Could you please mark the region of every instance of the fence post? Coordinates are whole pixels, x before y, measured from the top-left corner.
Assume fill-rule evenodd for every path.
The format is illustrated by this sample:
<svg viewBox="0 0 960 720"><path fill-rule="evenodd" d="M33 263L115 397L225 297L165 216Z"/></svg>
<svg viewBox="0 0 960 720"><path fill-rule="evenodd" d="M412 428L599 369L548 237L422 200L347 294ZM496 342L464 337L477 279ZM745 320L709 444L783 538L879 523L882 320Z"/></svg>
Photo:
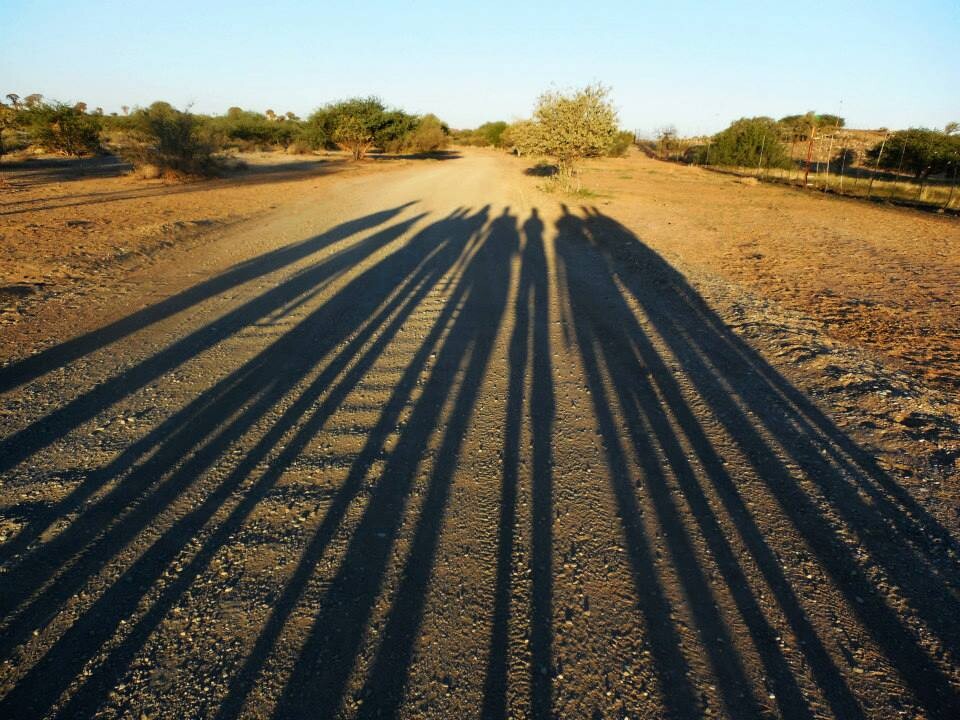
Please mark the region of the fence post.
<svg viewBox="0 0 960 720"><path fill-rule="evenodd" d="M830 166L831 161L832 149L835 134L831 134L828 149L827 157L825 165L826 165L824 184L824 193L826 193L829 184Z"/></svg>
<svg viewBox="0 0 960 720"><path fill-rule="evenodd" d="M840 175L839 192L842 196L843 190L843 186L845 166L846 154L846 147L842 145L841 150L841 166Z"/></svg>
<svg viewBox="0 0 960 720"><path fill-rule="evenodd" d="M877 164L873 166L873 175L870 176L870 183L867 187L867 200L870 200L870 194L873 189L873 181L877 179L877 173L880 169L880 160L883 156L883 148L887 143L887 139L890 135L890 133L885 133L883 137L883 142L880 143L880 152L877 153Z"/></svg>
<svg viewBox="0 0 960 720"><path fill-rule="evenodd" d="M815 126L811 123L810 134L805 164L804 183L804 187L808 187L808 180L813 150L813 146L816 130Z"/></svg>

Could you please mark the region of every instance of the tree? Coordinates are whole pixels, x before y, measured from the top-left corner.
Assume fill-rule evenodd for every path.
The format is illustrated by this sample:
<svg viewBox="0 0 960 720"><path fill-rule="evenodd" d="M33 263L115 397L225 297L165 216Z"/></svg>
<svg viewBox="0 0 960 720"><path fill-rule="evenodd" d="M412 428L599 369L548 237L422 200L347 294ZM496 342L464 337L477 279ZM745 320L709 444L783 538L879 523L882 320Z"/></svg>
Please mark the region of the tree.
<svg viewBox="0 0 960 720"><path fill-rule="evenodd" d="M136 166L152 165L159 169L192 175L210 174L214 167L213 154L214 144L205 134L199 117L188 112L178 110L166 102L157 101L145 109L136 110L131 117L131 133L132 144L123 149L122 153Z"/></svg>
<svg viewBox="0 0 960 720"><path fill-rule="evenodd" d="M622 157L626 155L628 150L635 142L635 134L629 131L619 131L610 147L608 149L607 154L612 157Z"/></svg>
<svg viewBox="0 0 960 720"><path fill-rule="evenodd" d="M72 106L60 102L47 103L40 101L31 102L28 97L25 113L25 121L31 131L35 141L49 151L77 156L97 152L100 147L99 135L101 128L101 117L87 114L80 108L82 103Z"/></svg>
<svg viewBox="0 0 960 720"><path fill-rule="evenodd" d="M5 153L5 144L3 134L6 129L15 127L17 123L17 105L11 100L10 107L0 102L0 160Z"/></svg>
<svg viewBox="0 0 960 720"><path fill-rule="evenodd" d="M495 147L503 147L503 136L509 124L504 121L494 121L492 122L487 122L479 126L474 132L477 140L484 145Z"/></svg>
<svg viewBox="0 0 960 720"><path fill-rule="evenodd" d="M710 165L723 165L745 167L756 167L762 163L769 167L785 167L789 165L789 156L781 140L778 125L771 117L755 117L753 118L742 118L732 123L728 128L713 136L710 143L709 160Z"/></svg>
<svg viewBox="0 0 960 720"><path fill-rule="evenodd" d="M508 149L510 152L520 156L524 154L526 148L531 147L534 143L532 136L536 131L534 122L529 120L521 120L510 124L504 131L501 136L501 146Z"/></svg>
<svg viewBox="0 0 960 720"><path fill-rule="evenodd" d="M446 146L448 130L442 121L434 115L429 114L422 117L417 121L415 129L410 133L405 144L412 151L416 153L424 153L437 151Z"/></svg>
<svg viewBox="0 0 960 720"><path fill-rule="evenodd" d="M924 180L929 176L945 172L960 160L960 136L936 130L921 128L912 128L894 133L886 139L886 151L881 156L879 144L868 152L868 156L882 168L893 170L908 170L919 180Z"/></svg>
<svg viewBox="0 0 960 720"><path fill-rule="evenodd" d="M6 96L14 110L19 110L21 104L19 95L15 93L8 93Z"/></svg>
<svg viewBox="0 0 960 720"><path fill-rule="evenodd" d="M418 118L401 110L393 110L384 112L376 130L374 134L374 145L387 152L399 152L409 148L410 139L418 124Z"/></svg>
<svg viewBox="0 0 960 720"><path fill-rule="evenodd" d="M520 133L514 135L517 146L523 152L548 156L556 162L560 175L567 178L573 174L576 163L584 158L604 155L613 142L618 132L617 115L609 99L609 89L599 85L592 85L569 94L554 92L545 93L538 99L532 125L523 127Z"/></svg>
<svg viewBox="0 0 960 720"><path fill-rule="evenodd" d="M679 142L678 133L674 125L668 125L660 128L656 130L656 136L658 144L660 158L664 159L670 156L673 151L679 150Z"/></svg>
<svg viewBox="0 0 960 720"><path fill-rule="evenodd" d="M960 122L953 121L947 123L944 128L944 133L947 135L955 135L960 134Z"/></svg>
<svg viewBox="0 0 960 720"><path fill-rule="evenodd" d="M331 141L343 149L349 151L354 160L361 160L375 144L377 135L389 121L384 105L378 98L372 96L365 98L353 98L329 104L314 112L307 121L312 127L308 134L312 141L322 138L324 142Z"/></svg>
<svg viewBox="0 0 960 720"><path fill-rule="evenodd" d="M791 115L781 118L777 123L782 130L785 138L789 140L807 140L819 129L845 127L845 119L836 115L828 114L816 114L813 110L801 115Z"/></svg>

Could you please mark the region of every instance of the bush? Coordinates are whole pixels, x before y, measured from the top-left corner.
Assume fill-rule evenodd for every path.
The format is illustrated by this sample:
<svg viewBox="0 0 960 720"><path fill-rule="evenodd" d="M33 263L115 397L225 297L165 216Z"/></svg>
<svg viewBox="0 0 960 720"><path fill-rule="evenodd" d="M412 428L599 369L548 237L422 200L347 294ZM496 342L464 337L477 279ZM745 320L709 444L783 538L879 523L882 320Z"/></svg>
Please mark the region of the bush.
<svg viewBox="0 0 960 720"><path fill-rule="evenodd" d="M286 146L285 151L287 154L294 155L299 155L308 154L311 149L310 145L302 140L295 140Z"/></svg>
<svg viewBox="0 0 960 720"><path fill-rule="evenodd" d="M121 154L137 167L152 166L164 174L211 175L217 167L213 156L216 146L208 130L204 129L200 118L188 112L178 110L165 102L156 102L145 109L138 109L131 115L128 142L121 149Z"/></svg>
<svg viewBox="0 0 960 720"><path fill-rule="evenodd" d="M308 120L309 134L315 141L332 142L341 148L350 152L354 160L362 159L376 143L377 136L391 122L383 104L376 96L366 98L354 98L329 104L313 113Z"/></svg>
<svg viewBox="0 0 960 720"><path fill-rule="evenodd" d="M555 160L561 175L569 177L572 173L574 164L583 158L600 156L606 153L613 143L618 132L616 113L608 98L609 90L595 84L569 94L552 92L543 94L539 99L535 109L533 123L512 134L513 138L521 152L548 156Z"/></svg>
<svg viewBox="0 0 960 720"><path fill-rule="evenodd" d="M786 148L781 141L778 124L769 117L756 117L737 120L726 129L713 137L708 150L710 165L742 166L755 167L761 164L771 167L789 167L790 161Z"/></svg>
<svg viewBox="0 0 960 720"><path fill-rule="evenodd" d="M918 128L912 128L907 130L895 132L886 139L884 153L880 154L881 144L878 144L867 153L873 162L886 169L895 170L906 170L911 173L918 179L924 179L930 175L942 173L955 166L960 160L960 136L937 130Z"/></svg>
<svg viewBox="0 0 960 720"><path fill-rule="evenodd" d="M301 135L301 124L287 116L277 115L271 111L265 114L244 110L238 107L231 107L224 116L209 119L211 129L222 136L225 140L248 146L279 146L285 148Z"/></svg>
<svg viewBox="0 0 960 720"><path fill-rule="evenodd" d="M374 136L375 145L385 152L397 153L409 148L411 137L417 127L419 121L417 117L400 110L385 111Z"/></svg>
<svg viewBox="0 0 960 720"><path fill-rule="evenodd" d="M447 131L443 123L435 115L429 114L419 119L414 130L405 138L405 149L415 153L425 153L437 151L445 147L447 143Z"/></svg>
<svg viewBox="0 0 960 720"><path fill-rule="evenodd" d="M791 115L781 118L777 123L781 130L784 138L790 140L807 140L813 130L822 129L831 129L845 126L845 119L834 114L816 114L813 110L801 115Z"/></svg>
<svg viewBox="0 0 960 720"><path fill-rule="evenodd" d="M635 139L634 134L628 131L619 131L608 149L607 154L612 157L622 157L626 155L628 150L634 143Z"/></svg>
<svg viewBox="0 0 960 720"><path fill-rule="evenodd" d="M83 103L72 106L57 102L51 103L39 102L24 110L25 121L35 142L47 151L79 156L96 153L100 150L101 117L97 115L88 115L84 110Z"/></svg>
<svg viewBox="0 0 960 720"><path fill-rule="evenodd" d="M501 145L512 153L520 156L524 154L526 148L533 144L532 136L536 130L533 122L528 120L522 120L510 124L501 135Z"/></svg>

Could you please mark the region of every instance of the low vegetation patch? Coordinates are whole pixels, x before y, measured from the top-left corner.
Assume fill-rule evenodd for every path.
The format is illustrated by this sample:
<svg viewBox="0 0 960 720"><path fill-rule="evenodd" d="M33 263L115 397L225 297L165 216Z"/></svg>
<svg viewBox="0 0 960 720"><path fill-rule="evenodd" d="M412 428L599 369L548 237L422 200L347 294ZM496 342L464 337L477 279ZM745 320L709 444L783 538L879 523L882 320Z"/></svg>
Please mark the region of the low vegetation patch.
<svg viewBox="0 0 960 720"><path fill-rule="evenodd" d="M213 154L217 148L212 135L196 116L187 111L178 110L166 102L155 102L149 107L135 111L130 119L127 132L127 141L120 149L120 154L144 175L150 176L156 173L166 176L207 176L215 173L218 166Z"/></svg>

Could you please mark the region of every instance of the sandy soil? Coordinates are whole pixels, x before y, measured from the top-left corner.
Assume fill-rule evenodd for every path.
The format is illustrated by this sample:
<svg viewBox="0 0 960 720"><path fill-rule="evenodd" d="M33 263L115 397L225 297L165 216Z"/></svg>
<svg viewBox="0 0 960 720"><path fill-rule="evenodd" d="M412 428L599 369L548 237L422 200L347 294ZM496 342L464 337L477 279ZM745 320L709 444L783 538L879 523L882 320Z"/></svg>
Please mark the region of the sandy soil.
<svg viewBox="0 0 960 720"><path fill-rule="evenodd" d="M958 222L812 195L634 158L591 163L583 178L594 196L574 198L542 192L522 160L473 150L452 161L361 168L323 178L212 187L150 199L182 221L184 195L207 196L201 220L220 208L248 219L211 232L200 228L131 269L109 261L25 307L1 330L7 363L0 369L0 717L113 717L952 718L960 714L960 496L957 485ZM136 226L147 199L139 198L112 219ZM77 219L96 221L107 206L95 201ZM23 227L53 210L19 214Z"/></svg>

